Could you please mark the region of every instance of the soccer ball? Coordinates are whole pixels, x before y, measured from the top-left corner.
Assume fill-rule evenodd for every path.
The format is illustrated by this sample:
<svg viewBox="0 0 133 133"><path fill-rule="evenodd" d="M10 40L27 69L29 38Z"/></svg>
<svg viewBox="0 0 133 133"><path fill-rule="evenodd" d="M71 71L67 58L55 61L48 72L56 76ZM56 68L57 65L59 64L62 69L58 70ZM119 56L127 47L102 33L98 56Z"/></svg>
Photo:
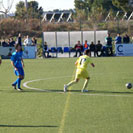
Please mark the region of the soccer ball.
<svg viewBox="0 0 133 133"><path fill-rule="evenodd" d="M132 88L132 84L130 83L126 83L125 87L126 86L129 90L130 89Z"/></svg>

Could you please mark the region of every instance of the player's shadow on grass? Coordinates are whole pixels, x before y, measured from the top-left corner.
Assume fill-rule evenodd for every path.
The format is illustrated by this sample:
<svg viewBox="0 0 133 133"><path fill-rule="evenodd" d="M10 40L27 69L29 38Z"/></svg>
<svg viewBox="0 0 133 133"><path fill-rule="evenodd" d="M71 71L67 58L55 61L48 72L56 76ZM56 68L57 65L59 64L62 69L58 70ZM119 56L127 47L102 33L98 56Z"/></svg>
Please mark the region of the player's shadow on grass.
<svg viewBox="0 0 133 133"><path fill-rule="evenodd" d="M47 90L32 90L26 89L25 91L25 89L21 92L19 92L15 90L11 90L8 92L17 93L64 93L64 91L62 90L53 90L55 89ZM99 93L104 94L133 94L133 91L132 90L120 92L116 91L112 91L108 90L109 91L105 90L87 90L89 91L85 93L92 94L101 94ZM81 90L68 90L67 92L81 93Z"/></svg>
<svg viewBox="0 0 133 133"><path fill-rule="evenodd" d="M124 92L113 91L99 90L87 90L89 91L85 93L94 94L99 94L97 93L101 94L99 93L104 94L133 94L133 92L130 91L129 93L129 91L127 92L128 91ZM43 93L41 92L48 93L64 93L64 91L62 90L46 90L42 91L36 90L26 90L22 91L25 92L38 93ZM81 90L68 90L68 92L82 93L81 92Z"/></svg>
<svg viewBox="0 0 133 133"><path fill-rule="evenodd" d="M39 92L52 93L50 92L55 93L64 93L64 90L56 90L52 89L50 90L43 90L45 91L41 90L43 91L35 90L25 90L22 92ZM69 90L66 92L81 92L81 90Z"/></svg>
<svg viewBox="0 0 133 133"><path fill-rule="evenodd" d="M87 92L95 94L97 93L98 95L98 93L107 94L133 94L133 92L129 91L131 92L126 92L128 91L124 92L113 91L99 90L90 90Z"/></svg>
<svg viewBox="0 0 133 133"><path fill-rule="evenodd" d="M26 94L26 92L33 93L52 93L50 92L56 93L54 92L58 93L62 93L64 91L62 90L24 90L21 92L25 92Z"/></svg>
<svg viewBox="0 0 133 133"><path fill-rule="evenodd" d="M40 127L49 128L55 128L59 126L46 125L0 125L0 129L2 127L16 127L20 128L18 127L22 128L20 127L27 128L42 128Z"/></svg>
<svg viewBox="0 0 133 133"><path fill-rule="evenodd" d="M0 90L0 91L8 93L46 93L53 92L62 93L64 91L62 90L31 90L23 89L23 91L19 91L15 90L11 89L13 90Z"/></svg>

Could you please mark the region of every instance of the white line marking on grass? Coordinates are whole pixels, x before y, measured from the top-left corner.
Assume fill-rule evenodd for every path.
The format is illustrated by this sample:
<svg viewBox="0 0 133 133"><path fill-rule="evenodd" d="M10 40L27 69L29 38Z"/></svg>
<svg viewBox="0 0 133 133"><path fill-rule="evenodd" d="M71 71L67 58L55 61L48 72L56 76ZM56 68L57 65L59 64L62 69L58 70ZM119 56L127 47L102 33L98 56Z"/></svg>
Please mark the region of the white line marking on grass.
<svg viewBox="0 0 133 133"><path fill-rule="evenodd" d="M66 116L68 112L70 100L70 95L71 97L70 92L68 92L68 96L67 96L64 109L61 121L60 126L58 133L63 133L63 131L65 123Z"/></svg>
<svg viewBox="0 0 133 133"><path fill-rule="evenodd" d="M35 90L43 92L52 92L59 93L63 93L66 94L63 92L63 88L62 91L57 91L42 89L36 88L28 86L29 83L35 82L43 80L44 80L59 79L73 77L71 76L61 76L59 77L53 77L49 78L39 79L27 81L24 83L23 84L24 87L32 90ZM79 93L71 92L70 94L84 95L93 96L99 96L114 97L133 97L133 95L128 94L130 95L121 94L117 95L119 94L101 94L103 93L97 94L93 94L90 92L91 93L87 92L89 93Z"/></svg>
<svg viewBox="0 0 133 133"><path fill-rule="evenodd" d="M81 93L71 92L71 86L70 88L70 92L66 93L69 95L67 95L65 104L64 109L62 116L61 122L60 125L58 132L59 133L63 133L66 119L67 114L69 109L70 99L71 94L76 94L82 96L80 95L93 96L102 96L106 97L104 96L109 97L133 97L133 95L119 95L113 94L115 95L111 94L90 94L91 92L90 90L90 93ZM63 90L59 92L60 91L46 90L47 89L43 90L45 89L34 88L27 85L30 83L35 82L43 80L47 80L56 79L68 78L72 76L61 76L59 77L53 77L41 79L39 79L28 81L23 84L23 86L29 89L35 90L43 92L50 92L61 93L65 94L63 91Z"/></svg>
<svg viewBox="0 0 133 133"><path fill-rule="evenodd" d="M48 92L52 92L52 90L48 90L44 89L34 88L27 85L30 83L35 82L43 80L44 81L45 80L58 79L67 78L72 76L60 76L58 77L53 77L41 79L31 80L24 83L23 84L24 87L29 89L41 91ZM58 92L56 93L60 93L62 92ZM64 92L63 91L63 93L64 93Z"/></svg>
<svg viewBox="0 0 133 133"><path fill-rule="evenodd" d="M62 133L63 133L64 125L65 125L65 121L69 106L70 101L70 97L71 95L70 94L72 93L68 92L68 96L67 96L64 109L61 121L59 131L57 132ZM29 89L37 90L42 91L46 91L49 92L47 91L51 92L48 90L44 90L36 88L30 87L26 84L30 83L42 80L56 79L60 79L69 77L73 77L71 76L63 76L61 77L54 77L50 78L40 79L28 81L23 84L23 86ZM61 92L57 92L60 93L65 93L63 91ZM70 89L71 91L71 86Z"/></svg>
<svg viewBox="0 0 133 133"><path fill-rule="evenodd" d="M61 121L60 127L58 133L63 133L63 128L64 130L66 116L68 112L70 100L70 96L72 96L70 94L72 93L68 92L68 95L66 100L64 109ZM73 88L71 87L68 89L71 90ZM72 81L74 77L74 76L73 74ZM74 72L72 73L75 73L75 69Z"/></svg>
<svg viewBox="0 0 133 133"><path fill-rule="evenodd" d="M133 95L119 95L113 94L115 95L105 94L91 94L83 93L85 94L81 94L79 95L83 95L96 96L100 96L113 97L133 97Z"/></svg>

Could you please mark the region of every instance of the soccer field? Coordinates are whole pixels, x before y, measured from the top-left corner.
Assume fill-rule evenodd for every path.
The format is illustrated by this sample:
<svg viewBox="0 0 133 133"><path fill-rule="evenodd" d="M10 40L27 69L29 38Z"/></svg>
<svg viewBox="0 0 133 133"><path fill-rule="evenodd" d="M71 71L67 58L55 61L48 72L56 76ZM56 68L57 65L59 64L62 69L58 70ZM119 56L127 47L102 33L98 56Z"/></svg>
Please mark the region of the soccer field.
<svg viewBox="0 0 133 133"><path fill-rule="evenodd" d="M111 58L93 58L94 64L97 66L93 69L90 65L88 69L91 79L88 88L89 92L85 93L81 93L80 91L85 80L81 80L77 85L72 86L69 92L63 94L63 89L64 85L73 79L75 71L75 64L76 58L69 58L47 59L25 60L25 78L22 83L26 87L21 87L25 90L22 92L15 91L11 86L12 82L15 81L16 77L13 72L13 70L9 60L4 60L0 68L0 133L133 133L133 89L126 89L125 84L129 82L133 83L133 57L115 57Z"/></svg>

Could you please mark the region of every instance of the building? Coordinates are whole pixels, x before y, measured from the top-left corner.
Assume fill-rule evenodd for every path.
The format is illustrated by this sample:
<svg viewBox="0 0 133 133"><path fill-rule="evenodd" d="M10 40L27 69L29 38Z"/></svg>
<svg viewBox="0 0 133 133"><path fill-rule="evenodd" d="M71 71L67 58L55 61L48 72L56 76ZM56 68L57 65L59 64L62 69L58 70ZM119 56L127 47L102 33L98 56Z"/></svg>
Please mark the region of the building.
<svg viewBox="0 0 133 133"><path fill-rule="evenodd" d="M48 22L59 22L57 23L62 22L73 22L72 15L74 12L73 10L62 10L64 11L54 10L56 11L52 11L44 12L44 14L43 21Z"/></svg>

